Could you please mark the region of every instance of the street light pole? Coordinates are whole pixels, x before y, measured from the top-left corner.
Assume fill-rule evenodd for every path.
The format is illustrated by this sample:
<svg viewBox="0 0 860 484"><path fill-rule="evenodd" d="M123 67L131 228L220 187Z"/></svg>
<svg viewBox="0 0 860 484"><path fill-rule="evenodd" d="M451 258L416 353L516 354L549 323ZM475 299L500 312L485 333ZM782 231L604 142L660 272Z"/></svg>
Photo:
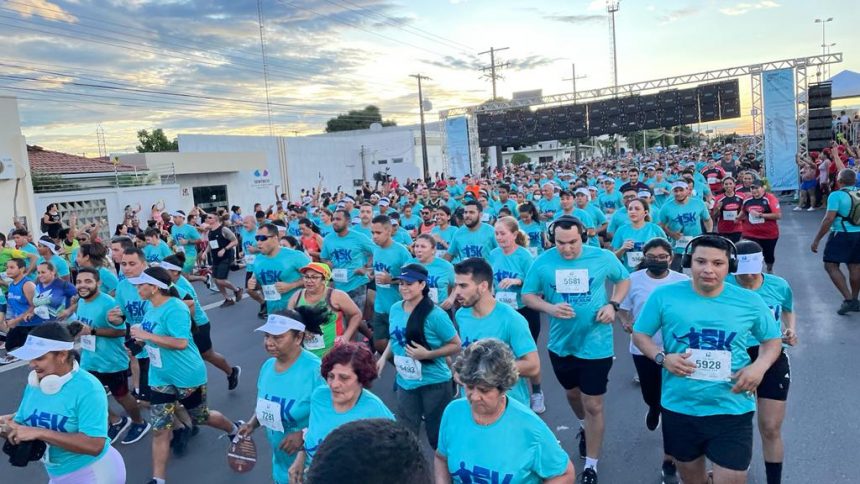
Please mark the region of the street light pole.
<svg viewBox="0 0 860 484"><path fill-rule="evenodd" d="M418 79L419 108L420 120L421 145L422 151L423 173L425 182L429 183L430 178L426 139L425 123L424 116L424 101L421 80L432 80L429 77L418 74L414 74L409 76Z"/></svg>
<svg viewBox="0 0 860 484"><path fill-rule="evenodd" d="M817 18L813 21L816 23L821 23L822 29L822 44L821 42L822 50L822 55L826 55L826 24L833 21L833 17L829 17L825 19ZM821 78L824 74L823 67L819 66L817 76L821 82Z"/></svg>
<svg viewBox="0 0 860 484"><path fill-rule="evenodd" d="M576 81L578 79L583 79L587 77L587 75L583 75L579 76L576 75L575 63L572 63L572 78L566 78L561 80L566 81L572 81L573 103L576 104L576 92L577 94Z"/></svg>

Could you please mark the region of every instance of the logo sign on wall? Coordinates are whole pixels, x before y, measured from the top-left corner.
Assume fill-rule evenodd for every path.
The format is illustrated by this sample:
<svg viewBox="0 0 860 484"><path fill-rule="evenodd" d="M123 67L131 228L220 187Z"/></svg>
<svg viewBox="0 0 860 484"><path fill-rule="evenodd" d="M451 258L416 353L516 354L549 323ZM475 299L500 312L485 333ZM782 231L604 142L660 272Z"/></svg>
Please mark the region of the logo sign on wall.
<svg viewBox="0 0 860 484"><path fill-rule="evenodd" d="M256 188L260 189L267 188L271 188L273 185L273 181L269 171L265 169L263 170L256 170L252 172L252 179L251 184L252 188Z"/></svg>

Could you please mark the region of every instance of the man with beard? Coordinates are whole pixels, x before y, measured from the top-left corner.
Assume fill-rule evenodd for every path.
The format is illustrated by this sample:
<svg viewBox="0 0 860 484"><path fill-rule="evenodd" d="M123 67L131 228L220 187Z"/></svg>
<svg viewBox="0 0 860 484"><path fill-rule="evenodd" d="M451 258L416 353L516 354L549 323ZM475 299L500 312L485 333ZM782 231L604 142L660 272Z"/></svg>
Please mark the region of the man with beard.
<svg viewBox="0 0 860 484"><path fill-rule="evenodd" d="M81 354L80 367L94 375L109 391L114 398L127 412L128 416L119 416L109 409L108 436L113 444L122 432L129 430L122 443L131 444L141 439L150 429L150 424L142 419L139 405L129 391L128 380L129 357L124 346L125 328L121 321L116 323L108 321L108 314L116 304L113 298L99 290L100 276L96 268L84 267L77 272L76 287L79 298L74 319L83 324L80 333Z"/></svg>
<svg viewBox="0 0 860 484"><path fill-rule="evenodd" d="M494 227L480 222L483 209L479 202L472 200L467 200L464 205L464 226L459 228L452 239L445 257L449 261L457 261L475 257L487 259L491 250L498 246L495 240Z"/></svg>

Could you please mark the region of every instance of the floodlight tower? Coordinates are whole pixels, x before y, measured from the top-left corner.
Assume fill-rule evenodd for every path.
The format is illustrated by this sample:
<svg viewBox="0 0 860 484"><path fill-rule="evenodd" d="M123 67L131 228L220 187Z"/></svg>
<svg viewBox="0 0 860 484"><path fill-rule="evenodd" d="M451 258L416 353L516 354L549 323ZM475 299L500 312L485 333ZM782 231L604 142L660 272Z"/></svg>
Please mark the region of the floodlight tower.
<svg viewBox="0 0 860 484"><path fill-rule="evenodd" d="M606 0L607 11L610 18L610 29L612 48L611 47L612 66L613 87L617 89L618 83L617 58L616 41L615 16L616 12L618 12L620 8L620 0Z"/></svg>

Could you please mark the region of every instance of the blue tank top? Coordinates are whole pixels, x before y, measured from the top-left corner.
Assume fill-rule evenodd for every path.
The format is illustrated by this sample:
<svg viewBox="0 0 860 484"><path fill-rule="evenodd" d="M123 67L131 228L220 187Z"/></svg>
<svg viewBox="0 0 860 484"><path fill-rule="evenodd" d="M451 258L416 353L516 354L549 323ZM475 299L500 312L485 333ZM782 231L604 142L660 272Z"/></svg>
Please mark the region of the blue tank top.
<svg viewBox="0 0 860 484"><path fill-rule="evenodd" d="M29 309L30 305L23 291L24 284L31 281L25 277L19 283L10 283L8 287L7 302L7 318L10 319L16 318L25 313Z"/></svg>

